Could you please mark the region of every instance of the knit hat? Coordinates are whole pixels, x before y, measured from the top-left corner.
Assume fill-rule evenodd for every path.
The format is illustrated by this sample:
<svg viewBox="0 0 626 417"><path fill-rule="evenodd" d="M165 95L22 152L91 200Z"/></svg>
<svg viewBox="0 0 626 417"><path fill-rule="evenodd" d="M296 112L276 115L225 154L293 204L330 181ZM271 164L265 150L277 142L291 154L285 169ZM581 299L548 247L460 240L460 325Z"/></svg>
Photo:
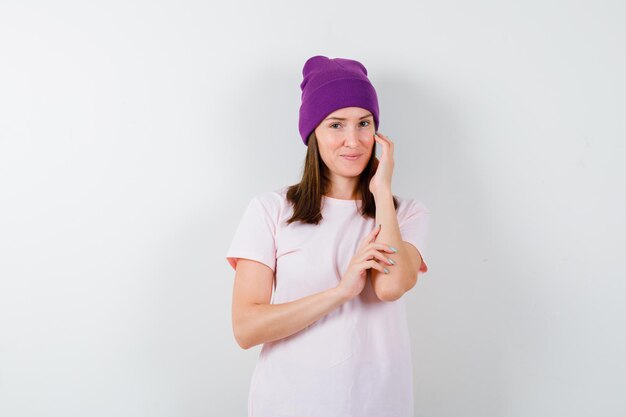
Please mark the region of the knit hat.
<svg viewBox="0 0 626 417"><path fill-rule="evenodd" d="M302 92L302 102L299 112L299 131L305 145L308 145L308 137L325 117L334 111L346 107L360 107L371 111L377 131L379 126L379 112L377 96L374 88L367 77L367 70L364 65L355 60L343 58L336 58L332 59L321 55L317 55L308 59L304 64L302 72L304 78L300 85Z"/></svg>

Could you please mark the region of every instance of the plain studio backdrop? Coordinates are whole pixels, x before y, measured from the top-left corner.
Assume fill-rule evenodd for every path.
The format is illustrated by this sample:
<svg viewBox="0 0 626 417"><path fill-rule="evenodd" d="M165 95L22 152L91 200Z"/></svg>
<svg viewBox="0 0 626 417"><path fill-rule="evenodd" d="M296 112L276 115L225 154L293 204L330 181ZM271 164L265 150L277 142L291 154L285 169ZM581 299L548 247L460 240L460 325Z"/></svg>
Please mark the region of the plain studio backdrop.
<svg viewBox="0 0 626 417"><path fill-rule="evenodd" d="M247 203L256 194L299 181L306 149L297 131L302 64L313 54L357 59L366 66L379 95L381 130L396 143L393 193L422 201L432 211L428 241L429 271L406 296L414 360L416 417L626 416L626 260L626 97L626 3L607 1L253 2L162 1L40 2L2 0L0 8L0 415L8 417L47 416L189 417L246 415L250 379L261 345L243 351L232 336L231 309L234 273L224 256Z"/></svg>

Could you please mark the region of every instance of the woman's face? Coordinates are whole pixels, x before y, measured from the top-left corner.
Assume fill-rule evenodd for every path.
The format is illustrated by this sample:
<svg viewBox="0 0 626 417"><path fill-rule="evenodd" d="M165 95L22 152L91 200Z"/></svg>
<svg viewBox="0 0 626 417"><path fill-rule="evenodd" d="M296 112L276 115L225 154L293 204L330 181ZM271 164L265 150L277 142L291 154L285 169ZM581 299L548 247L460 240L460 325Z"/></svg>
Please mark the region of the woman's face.
<svg viewBox="0 0 626 417"><path fill-rule="evenodd" d="M370 111L359 107L346 107L330 113L315 129L320 154L324 162L333 174L346 177L354 177L359 176L367 164L374 146L374 140L375 126L373 117ZM359 155L355 158L347 158L348 155Z"/></svg>

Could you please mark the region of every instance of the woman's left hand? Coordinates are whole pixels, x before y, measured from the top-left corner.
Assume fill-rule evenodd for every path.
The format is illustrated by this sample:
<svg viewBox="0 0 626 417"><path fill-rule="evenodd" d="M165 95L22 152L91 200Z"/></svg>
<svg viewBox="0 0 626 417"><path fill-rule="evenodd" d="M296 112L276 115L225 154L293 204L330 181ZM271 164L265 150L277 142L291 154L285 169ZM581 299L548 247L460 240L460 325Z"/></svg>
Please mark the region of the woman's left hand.
<svg viewBox="0 0 626 417"><path fill-rule="evenodd" d="M393 153L394 151L394 143L386 136L378 132L374 135L374 139L382 146L381 157L380 161L375 155L374 160L374 165L375 173L370 182L369 187L370 192L375 196L379 193L384 192L391 192L391 184L394 165Z"/></svg>

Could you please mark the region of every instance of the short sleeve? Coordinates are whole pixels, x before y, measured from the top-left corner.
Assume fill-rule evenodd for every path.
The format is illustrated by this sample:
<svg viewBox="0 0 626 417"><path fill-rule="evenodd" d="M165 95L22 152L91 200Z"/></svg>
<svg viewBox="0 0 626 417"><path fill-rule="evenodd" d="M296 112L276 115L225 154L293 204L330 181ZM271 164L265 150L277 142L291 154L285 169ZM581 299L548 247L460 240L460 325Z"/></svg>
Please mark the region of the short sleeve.
<svg viewBox="0 0 626 417"><path fill-rule="evenodd" d="M226 254L226 258L232 268L236 270L236 266L239 258L246 258L260 262L268 266L275 272L276 266L276 245L275 241L276 229L276 224L275 220L276 216L272 207L259 196L255 196L251 200L245 210L236 230L230 246Z"/></svg>
<svg viewBox="0 0 626 417"><path fill-rule="evenodd" d="M428 257L425 251L426 247L426 241L428 233L429 217L429 210L424 204L413 199L407 199L405 206L398 216L400 230L403 240L412 244L417 248L422 258L422 263L419 272L424 273L428 271L428 267L426 263Z"/></svg>

